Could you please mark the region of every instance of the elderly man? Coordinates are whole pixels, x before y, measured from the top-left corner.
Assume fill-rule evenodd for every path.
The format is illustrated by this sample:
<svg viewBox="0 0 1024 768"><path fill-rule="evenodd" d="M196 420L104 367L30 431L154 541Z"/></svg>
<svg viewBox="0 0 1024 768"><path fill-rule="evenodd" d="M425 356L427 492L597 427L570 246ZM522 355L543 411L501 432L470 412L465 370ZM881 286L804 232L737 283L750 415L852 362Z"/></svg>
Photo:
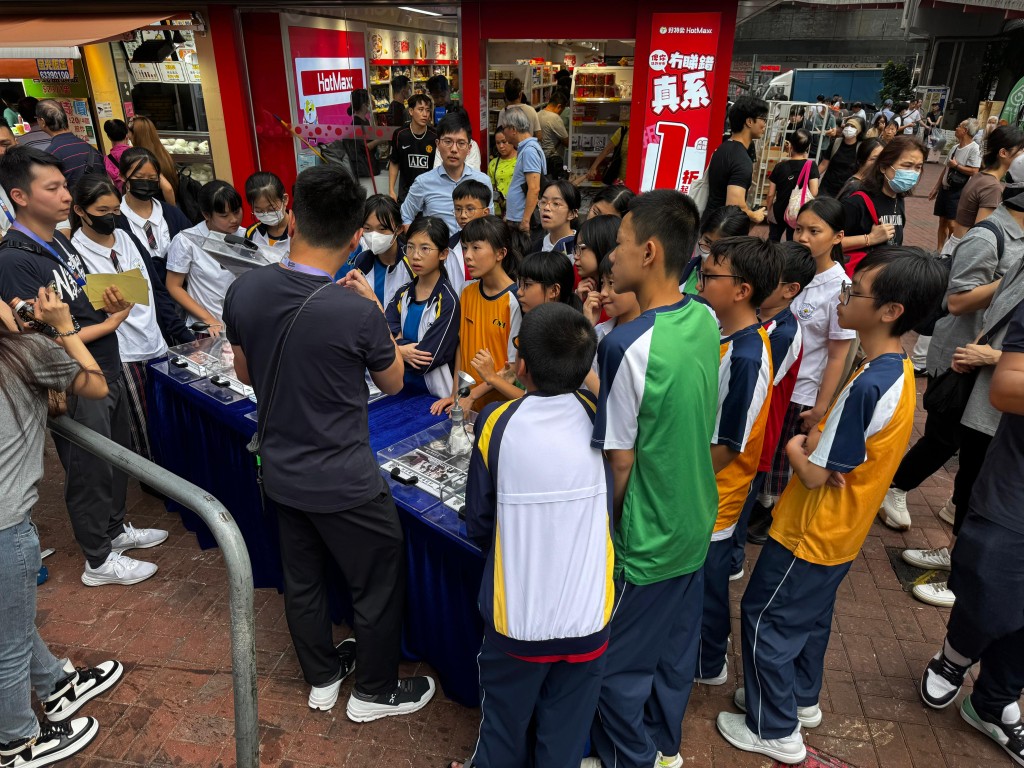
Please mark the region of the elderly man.
<svg viewBox="0 0 1024 768"><path fill-rule="evenodd" d="M493 189L489 177L480 171L467 165L466 160L470 151L472 130L467 116L461 111L453 111L445 116L438 125L438 144L437 151L441 156L441 165L418 176L413 183L401 208L403 224L408 225L419 215L436 216L444 220L451 232L457 232L460 228L455 218L452 192L459 183L466 179L474 179L486 185L488 189Z"/></svg>
<svg viewBox="0 0 1024 768"><path fill-rule="evenodd" d="M536 208L540 192L541 176L546 170L546 160L539 141L534 137L528 116L521 109L508 109L505 115L505 121L502 125L503 132L507 140L516 148L518 156L515 168L506 198L506 220L524 232L530 232L533 213Z"/></svg>
<svg viewBox="0 0 1024 768"><path fill-rule="evenodd" d="M85 173L94 171L105 173L103 157L94 147L71 132L67 116L59 102L52 99L45 99L38 102L35 113L42 124L42 130L52 138L48 151L61 161L65 178L72 195L78 181Z"/></svg>

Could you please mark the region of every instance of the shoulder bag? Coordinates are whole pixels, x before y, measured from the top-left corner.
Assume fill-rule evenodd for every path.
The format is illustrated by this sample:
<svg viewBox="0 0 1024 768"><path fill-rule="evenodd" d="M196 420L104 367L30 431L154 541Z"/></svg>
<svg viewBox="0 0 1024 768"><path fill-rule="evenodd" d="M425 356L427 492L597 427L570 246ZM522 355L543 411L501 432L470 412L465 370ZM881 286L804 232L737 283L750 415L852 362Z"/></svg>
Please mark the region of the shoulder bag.
<svg viewBox="0 0 1024 768"><path fill-rule="evenodd" d="M259 414L257 431L247 446L248 451L256 456L257 462L258 474L262 488L261 463L259 453L275 395L283 351L291 331L298 316L305 307L318 293L334 283L332 282L325 283L317 288L308 296L291 317L275 349L271 364L272 374L265 404Z"/></svg>
<svg viewBox="0 0 1024 768"><path fill-rule="evenodd" d="M975 368L969 371L961 373L949 368L930 382L923 397L923 406L929 414L934 414L957 423L961 420L972 392L979 369ZM1009 322L1020 306L1019 302L1001 317L987 330L983 332L975 342L977 344L988 344L990 339ZM1016 280L1024 270L1023 260L1010 282Z"/></svg>
<svg viewBox="0 0 1024 768"><path fill-rule="evenodd" d="M846 252L846 263L844 268L851 279L857 264L866 256L866 251ZM874 205L870 198L865 192L858 190L850 195L850 198L858 197L863 200L865 206L872 219L874 226L880 223L878 215Z"/></svg>
<svg viewBox="0 0 1024 768"><path fill-rule="evenodd" d="M790 194L784 215L785 222L790 228L795 228L800 209L809 200L815 199L809 188L811 169L814 161L808 158L799 174L796 186Z"/></svg>

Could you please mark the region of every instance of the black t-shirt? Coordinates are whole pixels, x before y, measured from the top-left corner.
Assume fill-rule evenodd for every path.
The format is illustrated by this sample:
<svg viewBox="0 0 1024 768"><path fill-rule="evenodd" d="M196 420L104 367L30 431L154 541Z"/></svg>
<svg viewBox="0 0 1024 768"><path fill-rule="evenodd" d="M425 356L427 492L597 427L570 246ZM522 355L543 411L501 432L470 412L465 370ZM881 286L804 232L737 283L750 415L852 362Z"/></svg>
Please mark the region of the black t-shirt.
<svg viewBox="0 0 1024 768"><path fill-rule="evenodd" d="M871 193L861 190L872 202L878 217L878 223L895 225L895 236L888 241L888 245L902 245L905 222L905 205L902 197L893 198L881 193ZM876 225L861 194L852 194L842 201L845 215L845 235L866 235Z"/></svg>
<svg viewBox="0 0 1024 768"><path fill-rule="evenodd" d="M397 128L404 125L409 122L410 118L409 113L405 106L401 101L393 100L390 104L388 112L386 113L387 125Z"/></svg>
<svg viewBox="0 0 1024 768"><path fill-rule="evenodd" d="M427 126L422 135L418 137L409 126L395 132L392 138L390 162L399 166L398 197L404 199L409 189L417 177L432 167L437 145L437 134L433 127Z"/></svg>
<svg viewBox="0 0 1024 768"><path fill-rule="evenodd" d="M739 141L728 140L722 143L712 156L707 172L708 184L708 201L702 218L702 222L725 204L728 186L738 186L747 191L752 183L753 163L745 146Z"/></svg>
<svg viewBox="0 0 1024 768"><path fill-rule="evenodd" d="M858 144L846 144L842 138L836 138L839 145L829 159L829 163L821 183L821 196L837 197L843 185L857 170L857 163L856 156Z"/></svg>
<svg viewBox="0 0 1024 768"><path fill-rule="evenodd" d="M972 512L1020 534L1024 534L1024 481L1021 476L1024 465L1024 415L1005 413L1002 417L991 443L981 472L975 483L970 505ZM1018 307L1013 318L1009 324L1002 345L1002 352L1024 354L1024 305Z"/></svg>
<svg viewBox="0 0 1024 768"><path fill-rule="evenodd" d="M94 309L87 297L84 288L80 287L72 274L42 248L18 230L10 229L0 244L0 299L7 302L16 297L27 300L37 297L39 288L54 283L57 287L59 296L69 305L72 315L83 329L106 321L108 315L101 309ZM103 372L108 382L117 381L122 372L116 333L111 332L86 345ZM84 277L87 273L84 261L69 241L62 234L56 233L50 244L71 269Z"/></svg>
<svg viewBox="0 0 1024 768"><path fill-rule="evenodd" d="M780 224L784 222L785 211L788 205L790 196L796 187L797 181L806 163L811 162L810 179L820 178L817 164L812 160L803 159L779 161L768 178L776 186L776 195L772 207L775 221Z"/></svg>
<svg viewBox="0 0 1024 768"><path fill-rule="evenodd" d="M364 371L383 371L393 363L396 353L384 314L371 302L340 286L330 285L314 297L297 317L280 358L280 370L273 398L269 403L274 353L296 310L328 278L308 275L270 264L241 275L228 289L223 312L230 342L242 348L259 402L260 419L267 419L260 452L266 494L279 503L313 513L337 512L364 504L382 491L383 481L369 444L368 393Z"/></svg>

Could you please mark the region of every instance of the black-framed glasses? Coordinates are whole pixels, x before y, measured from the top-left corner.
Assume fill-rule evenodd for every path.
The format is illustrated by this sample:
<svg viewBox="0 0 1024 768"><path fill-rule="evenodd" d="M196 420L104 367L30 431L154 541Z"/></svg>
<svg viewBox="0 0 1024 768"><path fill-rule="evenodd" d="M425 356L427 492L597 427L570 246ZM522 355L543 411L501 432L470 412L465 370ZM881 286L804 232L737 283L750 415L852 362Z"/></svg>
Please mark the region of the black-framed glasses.
<svg viewBox="0 0 1024 768"><path fill-rule="evenodd" d="M727 278L743 280L742 276L733 273L723 274L707 274L699 265L696 270L697 280L698 283L704 283L707 279Z"/></svg>
<svg viewBox="0 0 1024 768"><path fill-rule="evenodd" d="M512 338L512 340L513 348L517 350L519 349L519 336L517 335Z"/></svg>
<svg viewBox="0 0 1024 768"><path fill-rule="evenodd" d="M840 289L839 298L841 304L846 305L848 304L851 298L856 297L874 299L872 295L853 292L853 284L847 281L842 284Z"/></svg>

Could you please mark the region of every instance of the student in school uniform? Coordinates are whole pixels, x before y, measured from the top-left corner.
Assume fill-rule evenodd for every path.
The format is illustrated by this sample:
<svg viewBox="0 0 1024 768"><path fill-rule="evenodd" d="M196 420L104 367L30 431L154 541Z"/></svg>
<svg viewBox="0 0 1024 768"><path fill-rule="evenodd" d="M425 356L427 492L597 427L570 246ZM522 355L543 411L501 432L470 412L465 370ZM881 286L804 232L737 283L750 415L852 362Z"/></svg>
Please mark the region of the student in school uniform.
<svg viewBox="0 0 1024 768"><path fill-rule="evenodd" d="M650 767L659 759L667 766L683 765L678 750L698 652L703 586L702 569L717 511L717 492L710 448L718 394L719 336L717 324L705 305L691 297L679 296L680 275L696 244L699 213L688 197L673 190L657 190L635 197L619 228L611 266L616 291L634 291L642 312L639 317L610 331L599 346L600 397L592 444L606 453L613 475L615 574L618 595L598 707L591 729L591 744L597 755L585 764Z"/></svg>
<svg viewBox="0 0 1024 768"><path fill-rule="evenodd" d="M257 221L246 229L245 236L257 244L276 254L279 260L288 255L290 249L288 209L289 198L282 181L276 174L262 171L253 174L246 180L245 187L246 199Z"/></svg>
<svg viewBox="0 0 1024 768"><path fill-rule="evenodd" d="M398 289L413 279L414 275L405 256L405 239L401 234L402 226L398 204L387 195L379 194L368 197L364 205L363 235L361 239L361 249L354 253L335 277L339 279L354 269L362 272L382 306L388 307Z"/></svg>
<svg viewBox="0 0 1024 768"><path fill-rule="evenodd" d="M794 299L815 276L816 265L809 249L802 244L789 241L781 244L781 279L772 294L762 302L759 312L762 324L769 337L774 372L773 391L760 459L754 479L733 535L733 550L730 580L737 580L743 577L747 528L752 510L770 470L801 364L803 347L801 326L790 307Z"/></svg>
<svg viewBox="0 0 1024 768"><path fill-rule="evenodd" d="M129 232L147 247L161 281L166 283L166 262L170 244L181 231L191 228L193 224L177 206L156 199L160 192L160 173L157 159L148 149L132 146L121 154L119 162L120 177L124 180L123 196L117 221L118 228Z"/></svg>
<svg viewBox="0 0 1024 768"><path fill-rule="evenodd" d="M544 235L533 242L532 251L563 253L571 262L575 260L576 233L573 228L578 221L581 197L578 187L566 180L550 181L541 191L538 201L541 223Z"/></svg>
<svg viewBox="0 0 1024 768"><path fill-rule="evenodd" d="M461 295L462 289L471 278L463 256L463 249L460 231L471 221L489 215L492 195L490 188L475 179L465 179L457 185L452 194L455 217L459 230L451 233L448 245L449 254L444 264L449 280L457 295Z"/></svg>
<svg viewBox="0 0 1024 768"><path fill-rule="evenodd" d="M460 323L459 299L447 276L445 261L449 257L447 227L441 219L434 217L420 217L413 222L407 231L406 259L416 277L397 291L385 314L390 328L405 363L405 391L432 394L436 397L444 397L450 392L454 374L453 367L458 345L458 331Z"/></svg>
<svg viewBox="0 0 1024 768"><path fill-rule="evenodd" d="M695 677L697 682L709 685L724 685L728 675L726 653L730 631L729 584L732 550L732 535L759 463L772 396L774 376L768 334L757 318L757 309L779 283L781 260L777 244L751 236L723 238L713 244L697 275L700 295L715 312L721 328L718 408L715 431L710 444L718 491L718 513L704 567L704 594L700 649Z"/></svg>
<svg viewBox="0 0 1024 768"><path fill-rule="evenodd" d="M901 347L900 337L928 315L940 301L946 285L946 272L928 253L919 249L893 247L876 249L866 255L840 293L838 314L841 326L858 332L866 357L819 423L806 435L795 435L786 446L795 473L775 508L769 538L761 552L741 604L744 687L736 691L735 704L747 714L721 713L716 721L719 731L732 746L789 764L799 763L807 756L800 727L813 727L822 721L818 703L836 593L864 541L912 433L917 396L912 363Z"/></svg>
<svg viewBox="0 0 1024 768"><path fill-rule="evenodd" d="M146 248L133 235L116 227L116 216L121 200L110 177L87 173L79 182L75 190L72 222L75 227L72 243L81 255L89 272L93 274L112 274L139 269L148 286L148 305L138 304L123 317L111 316L117 323L116 332L126 391L133 449L141 456L151 460L146 401L147 366L149 362L167 355L169 338L173 343L183 343L194 338L177 312L177 306L158 277Z"/></svg>
<svg viewBox="0 0 1024 768"><path fill-rule="evenodd" d="M486 627L479 658L482 699L480 732L474 755L465 765L480 768L515 767L560 768L579 763L599 691L615 598L607 468L601 454L590 443L597 404L592 396L579 390L597 346L594 331L579 312L557 302L539 305L523 320L515 372L528 394L516 400L487 406L480 412L467 489L467 533L488 555L479 603Z"/></svg>
<svg viewBox="0 0 1024 768"><path fill-rule="evenodd" d="M244 231L240 225L242 218L242 198L234 188L225 181L214 180L204 186L198 199L204 221L175 237L168 251L167 270L167 288L171 295L187 313L189 323L207 323L210 336L215 336L223 330L222 312L224 299L228 288L236 276L206 252L201 245L186 236L186 232L204 238L229 234L244 236Z"/></svg>
<svg viewBox="0 0 1024 768"><path fill-rule="evenodd" d="M494 216L487 216L469 222L461 232L465 258L472 280L463 289L460 299L459 351L456 355L451 395L435 402L431 407L431 413L439 414L451 409L458 384L457 373L462 370L473 376L473 360L482 349L488 351L496 371L502 371L515 357L515 339L519 332L522 314L517 295L515 252L512 247L508 224ZM486 403L507 399L489 383L480 381L461 402L464 410L478 410Z"/></svg>

